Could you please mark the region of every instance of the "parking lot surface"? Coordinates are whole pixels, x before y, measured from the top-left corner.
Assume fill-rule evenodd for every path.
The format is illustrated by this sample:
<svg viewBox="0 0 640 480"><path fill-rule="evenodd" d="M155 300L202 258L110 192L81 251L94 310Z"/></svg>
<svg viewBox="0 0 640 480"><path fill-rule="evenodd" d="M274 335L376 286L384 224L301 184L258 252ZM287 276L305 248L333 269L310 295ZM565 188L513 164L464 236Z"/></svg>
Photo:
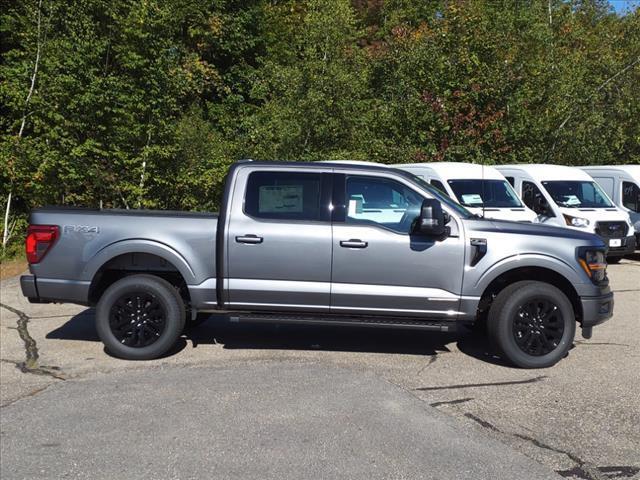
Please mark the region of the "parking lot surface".
<svg viewBox="0 0 640 480"><path fill-rule="evenodd" d="M541 478L557 476L585 479L640 478L640 257L608 267L616 302L614 319L594 329L592 340L577 339L567 358L548 370L518 370L505 365L488 351L484 341L464 332L455 335L366 329L279 327L230 325L217 316L187 333L173 352L164 358L148 362L121 361L106 354L94 331L92 309L71 305L31 305L21 296L17 277L1 283L1 330L2 478L58 477L85 478L120 478L124 467L131 478L252 477L264 476L378 478Z"/></svg>

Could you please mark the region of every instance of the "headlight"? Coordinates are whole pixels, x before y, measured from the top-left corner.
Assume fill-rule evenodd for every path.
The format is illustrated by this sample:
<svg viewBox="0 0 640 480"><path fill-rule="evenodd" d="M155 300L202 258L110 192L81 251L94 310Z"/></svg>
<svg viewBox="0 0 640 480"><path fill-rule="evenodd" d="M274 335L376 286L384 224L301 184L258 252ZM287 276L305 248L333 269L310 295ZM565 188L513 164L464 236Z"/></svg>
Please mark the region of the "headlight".
<svg viewBox="0 0 640 480"><path fill-rule="evenodd" d="M563 214L566 224L570 226L579 227L583 228L589 226L590 222L589 220L584 218L578 217L574 217L569 215Z"/></svg>
<svg viewBox="0 0 640 480"><path fill-rule="evenodd" d="M600 250L585 250L578 260L583 269L592 280L595 283L600 283L606 279L606 268L607 266L605 258L605 252Z"/></svg>

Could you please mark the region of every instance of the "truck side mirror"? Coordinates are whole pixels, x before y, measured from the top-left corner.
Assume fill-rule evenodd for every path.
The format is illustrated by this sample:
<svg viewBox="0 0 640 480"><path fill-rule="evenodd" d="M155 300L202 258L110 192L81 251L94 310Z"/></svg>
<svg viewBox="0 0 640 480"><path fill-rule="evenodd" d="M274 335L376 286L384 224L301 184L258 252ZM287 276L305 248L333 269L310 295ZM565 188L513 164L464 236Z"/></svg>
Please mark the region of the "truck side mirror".
<svg viewBox="0 0 640 480"><path fill-rule="evenodd" d="M445 215L442 209L441 203L435 199L424 199L421 208L421 212L414 222L412 230L413 234L418 234L438 237L442 237L446 233L445 220Z"/></svg>

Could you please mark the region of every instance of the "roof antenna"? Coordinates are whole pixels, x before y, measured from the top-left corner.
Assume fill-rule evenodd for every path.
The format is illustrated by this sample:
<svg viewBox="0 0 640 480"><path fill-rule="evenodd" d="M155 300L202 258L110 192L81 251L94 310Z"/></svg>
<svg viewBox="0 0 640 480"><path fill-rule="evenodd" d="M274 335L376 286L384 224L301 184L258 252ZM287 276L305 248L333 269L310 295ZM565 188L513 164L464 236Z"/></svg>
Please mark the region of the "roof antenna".
<svg viewBox="0 0 640 480"><path fill-rule="evenodd" d="M483 162L481 165L482 176L481 185L481 194L482 196L481 200L482 204L482 217L485 218L485 173L484 169L485 167Z"/></svg>

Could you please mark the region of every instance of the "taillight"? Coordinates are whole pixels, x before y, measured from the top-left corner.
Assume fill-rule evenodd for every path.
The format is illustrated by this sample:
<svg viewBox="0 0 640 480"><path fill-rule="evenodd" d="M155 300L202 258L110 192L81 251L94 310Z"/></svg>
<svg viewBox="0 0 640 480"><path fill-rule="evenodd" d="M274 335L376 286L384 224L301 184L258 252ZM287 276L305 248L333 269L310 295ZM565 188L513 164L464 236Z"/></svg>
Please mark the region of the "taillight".
<svg viewBox="0 0 640 480"><path fill-rule="evenodd" d="M52 225L29 225L25 242L27 260L31 264L39 263L44 257L47 252L55 242L59 235L59 227Z"/></svg>

